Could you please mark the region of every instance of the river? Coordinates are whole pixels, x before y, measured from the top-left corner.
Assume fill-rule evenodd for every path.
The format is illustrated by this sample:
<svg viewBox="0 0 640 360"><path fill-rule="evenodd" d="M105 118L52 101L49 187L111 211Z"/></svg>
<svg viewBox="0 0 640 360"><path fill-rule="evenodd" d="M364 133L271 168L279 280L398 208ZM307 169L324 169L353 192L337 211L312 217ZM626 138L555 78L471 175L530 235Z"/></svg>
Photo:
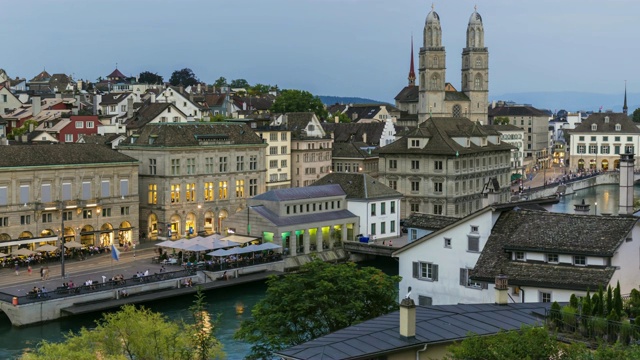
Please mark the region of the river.
<svg viewBox="0 0 640 360"><path fill-rule="evenodd" d="M215 336L222 342L228 360L243 359L250 350L250 344L233 340L233 334L238 328L241 321L251 316L250 309L261 299L265 296L266 286L263 281L250 284L205 292L209 313L220 315L219 322ZM96 320L102 317L100 313L70 318L65 318L44 324L18 328L12 327L6 317L0 317L0 359L16 359L27 349L35 347L40 340L59 341L70 331L77 331L83 327L93 327ZM143 304L148 308L162 313L171 319L182 319L189 320L190 315L188 309L194 300L193 295L179 297ZM387 258L359 263L363 266L375 266L390 275L398 275L398 269L396 260ZM245 310L242 315L237 315L235 309L237 302L244 304Z"/></svg>

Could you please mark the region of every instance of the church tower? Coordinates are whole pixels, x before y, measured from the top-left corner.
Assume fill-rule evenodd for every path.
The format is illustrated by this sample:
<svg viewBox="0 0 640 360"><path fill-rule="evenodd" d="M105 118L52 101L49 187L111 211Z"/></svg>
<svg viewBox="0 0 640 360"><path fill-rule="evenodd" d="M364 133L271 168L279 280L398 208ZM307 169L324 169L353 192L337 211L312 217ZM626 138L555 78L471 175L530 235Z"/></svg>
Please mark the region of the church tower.
<svg viewBox="0 0 640 360"><path fill-rule="evenodd" d="M481 16L475 9L471 16L468 24L466 38L466 46L463 50L462 55L462 63L461 90L470 100L469 109L464 110L464 116L474 121L479 121L484 124L488 124L488 120L487 113L488 109L489 59L488 49L484 46L484 30Z"/></svg>
<svg viewBox="0 0 640 360"><path fill-rule="evenodd" d="M627 95L626 80L625 81L625 87L624 96L623 113L626 115L628 115L627 99Z"/></svg>
<svg viewBox="0 0 640 360"><path fill-rule="evenodd" d="M410 68L408 76L408 85L411 86L415 86L415 82L416 78L414 68L414 56L413 39L413 35L411 38L411 53L410 64Z"/></svg>
<svg viewBox="0 0 640 360"><path fill-rule="evenodd" d="M446 56L444 46L442 46L442 33L439 15L434 10L432 5L432 9L427 16L424 29L424 35L423 46L420 50L419 59L419 100L418 123L421 123L431 116L435 117L440 116L444 116L446 110L444 105L445 89Z"/></svg>

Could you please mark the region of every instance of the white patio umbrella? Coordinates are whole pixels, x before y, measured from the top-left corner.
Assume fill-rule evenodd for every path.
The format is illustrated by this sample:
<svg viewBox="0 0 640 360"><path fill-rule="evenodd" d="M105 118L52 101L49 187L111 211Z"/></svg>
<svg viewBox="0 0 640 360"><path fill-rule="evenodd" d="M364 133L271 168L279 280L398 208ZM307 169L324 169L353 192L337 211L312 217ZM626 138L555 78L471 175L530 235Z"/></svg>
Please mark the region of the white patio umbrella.
<svg viewBox="0 0 640 360"><path fill-rule="evenodd" d="M58 248L59 247L47 244L46 244L35 249L36 252L49 252L58 250Z"/></svg>
<svg viewBox="0 0 640 360"><path fill-rule="evenodd" d="M155 246L164 247L171 247L171 246L173 243L174 242L170 240L166 240L155 244Z"/></svg>
<svg viewBox="0 0 640 360"><path fill-rule="evenodd" d="M186 239L181 239L179 240L173 241L169 241L172 243L164 245L163 246L165 247L177 249L183 249Z"/></svg>
<svg viewBox="0 0 640 360"><path fill-rule="evenodd" d="M261 250L265 250L280 249L282 248L282 246L269 242L265 242L267 243L264 243L256 246L260 247Z"/></svg>
<svg viewBox="0 0 640 360"><path fill-rule="evenodd" d="M25 248L21 248L11 254L17 255L28 256L34 254L35 252Z"/></svg>
<svg viewBox="0 0 640 360"><path fill-rule="evenodd" d="M4 253L1 253L0 251L0 258L1 258L5 257L10 256Z"/></svg>
<svg viewBox="0 0 640 360"><path fill-rule="evenodd" d="M83 245L75 241L65 242L64 246L68 248L81 248Z"/></svg>
<svg viewBox="0 0 640 360"><path fill-rule="evenodd" d="M229 255L227 253L227 250L222 249L219 249L212 252L206 254L206 255L220 257Z"/></svg>
<svg viewBox="0 0 640 360"><path fill-rule="evenodd" d="M209 250L212 248L196 243L192 244L189 244L184 246L183 250L198 252L203 251Z"/></svg>

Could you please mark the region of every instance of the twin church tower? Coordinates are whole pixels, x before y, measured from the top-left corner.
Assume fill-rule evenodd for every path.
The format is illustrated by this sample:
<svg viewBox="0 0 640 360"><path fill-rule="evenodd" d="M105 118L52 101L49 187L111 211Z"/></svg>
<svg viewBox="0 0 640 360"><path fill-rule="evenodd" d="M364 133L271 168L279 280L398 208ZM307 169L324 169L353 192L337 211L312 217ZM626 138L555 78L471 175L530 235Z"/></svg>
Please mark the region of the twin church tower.
<svg viewBox="0 0 640 360"><path fill-rule="evenodd" d="M442 44L442 33L440 17L432 8L426 19L423 36L423 45L420 50L419 57L419 86L415 85L416 79L413 58L413 45L412 43L409 83L396 97L396 105L402 110L406 111L410 114L417 114L419 123L423 122L430 117L464 117L487 124L489 68L489 53L484 44L484 30L481 15L475 10L469 20L466 36L466 46L462 52L461 86L459 90L445 81L446 69L446 53L445 48Z"/></svg>

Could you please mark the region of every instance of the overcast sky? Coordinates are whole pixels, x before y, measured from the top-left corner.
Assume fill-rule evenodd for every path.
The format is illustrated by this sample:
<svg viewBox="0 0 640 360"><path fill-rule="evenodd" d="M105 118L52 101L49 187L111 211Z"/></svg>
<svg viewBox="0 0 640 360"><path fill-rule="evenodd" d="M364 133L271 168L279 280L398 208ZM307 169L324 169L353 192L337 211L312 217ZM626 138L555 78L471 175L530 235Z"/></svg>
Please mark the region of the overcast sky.
<svg viewBox="0 0 640 360"><path fill-rule="evenodd" d="M168 80L173 70L189 67L203 81L211 83L221 76L231 79L244 78L251 83L277 84L281 88L305 89L319 95L356 96L392 102L393 98L406 83L410 54L410 36L414 35L416 58L421 45L423 26L432 3L421 0L200 0L0 0L1 46L0 66L11 76L31 78L45 68L50 73L65 73L90 80L109 74L116 66L126 75L136 75L145 70L156 72ZM638 24L640 0L442 0L433 2L442 22L443 43L447 51L447 81L460 88L460 61L468 20L476 4L484 22L485 42L490 54L490 100L499 94L538 91L581 91L611 94L622 93L625 79L630 92L640 91Z"/></svg>

